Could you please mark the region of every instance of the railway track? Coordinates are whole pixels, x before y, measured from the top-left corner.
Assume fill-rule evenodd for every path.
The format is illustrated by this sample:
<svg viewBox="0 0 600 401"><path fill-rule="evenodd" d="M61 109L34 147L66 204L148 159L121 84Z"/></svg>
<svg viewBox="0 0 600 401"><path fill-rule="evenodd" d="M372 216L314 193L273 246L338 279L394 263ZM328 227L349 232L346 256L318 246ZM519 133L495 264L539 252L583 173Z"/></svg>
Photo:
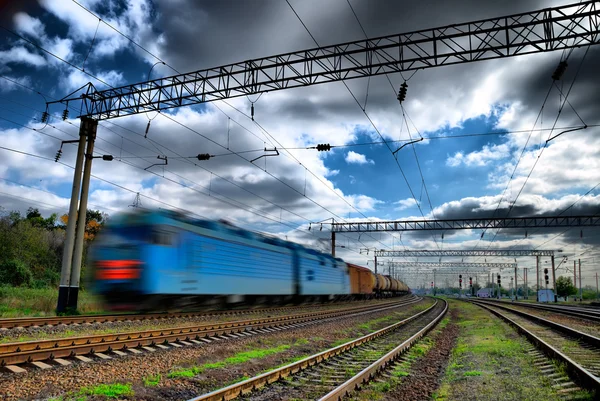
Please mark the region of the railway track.
<svg viewBox="0 0 600 401"><path fill-rule="evenodd" d="M333 305L351 305L354 301L348 302L340 302L325 304L309 304L298 306L288 306L267 308L222 310L210 311L186 312L164 313L134 314L110 314L67 316L37 317L4 318L0 319L0 329L5 329L36 327L52 327L58 325L70 325L134 321L157 320L162 320L174 318L201 318L205 317L209 318L217 316L236 316L252 314L286 312L297 310L312 310ZM402 298L414 297L414 295L410 295Z"/></svg>
<svg viewBox="0 0 600 401"><path fill-rule="evenodd" d="M447 303L442 300L436 300L435 304L426 310L418 313L409 318L347 343L263 374L195 398L191 401L204 401L229 400L245 395L252 399L310 399L335 400L352 391L361 384L371 379L407 350L441 320L447 310Z"/></svg>
<svg viewBox="0 0 600 401"><path fill-rule="evenodd" d="M525 302L519 302L511 303L504 301L486 300L486 302L492 302L500 304L513 304L516 306L520 306L528 308L553 312L563 314L569 316L593 321L600 322L600 309L590 307L586 308L582 307L565 306L559 305L551 305L537 304Z"/></svg>
<svg viewBox="0 0 600 401"><path fill-rule="evenodd" d="M497 303L492 303L485 301L470 301L475 304L485 308L515 327L545 353L552 358L564 363L570 376L581 386L600 395L600 338L590 335L540 317Z"/></svg>
<svg viewBox="0 0 600 401"><path fill-rule="evenodd" d="M88 355L94 355L103 359L111 359L105 352L111 352L117 355L123 355L127 352L138 353L145 351L154 351L158 348L177 347L246 336L261 333L265 333L303 326L350 315L355 316L409 305L421 301L416 297L398 301L392 301L381 304L349 308L266 318L240 320L165 329L138 331L123 333L82 336L67 338L6 343L0 344L0 365L14 372L22 372L20 365L31 363L41 368L51 367L45 362L52 361L62 365L69 364L62 358L73 357L85 361Z"/></svg>

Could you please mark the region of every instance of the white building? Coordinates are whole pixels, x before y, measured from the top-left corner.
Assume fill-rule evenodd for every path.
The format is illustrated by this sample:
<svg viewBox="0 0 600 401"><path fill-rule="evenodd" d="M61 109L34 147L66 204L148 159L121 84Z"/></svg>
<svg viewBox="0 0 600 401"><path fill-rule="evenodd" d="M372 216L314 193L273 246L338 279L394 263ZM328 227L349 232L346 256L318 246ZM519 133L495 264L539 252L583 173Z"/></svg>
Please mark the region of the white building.
<svg viewBox="0 0 600 401"><path fill-rule="evenodd" d="M491 288L482 288L477 291L477 297L480 298L491 298L493 295L493 289Z"/></svg>

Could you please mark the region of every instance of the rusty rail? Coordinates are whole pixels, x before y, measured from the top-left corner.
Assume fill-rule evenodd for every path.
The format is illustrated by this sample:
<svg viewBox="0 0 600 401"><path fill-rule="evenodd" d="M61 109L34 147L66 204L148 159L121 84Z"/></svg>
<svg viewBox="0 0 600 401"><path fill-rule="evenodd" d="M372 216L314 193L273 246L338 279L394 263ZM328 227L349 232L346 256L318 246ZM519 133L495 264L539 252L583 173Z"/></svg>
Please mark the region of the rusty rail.
<svg viewBox="0 0 600 401"><path fill-rule="evenodd" d="M276 327L338 317L347 315L388 309L411 304L420 301L419 297L407 300L340 310L307 313L269 318L254 319L166 329L139 331L114 334L105 334L23 342L17 342L0 344L0 366L23 364L29 362L94 353L128 349L180 341L191 341L210 337L234 334L252 330Z"/></svg>
<svg viewBox="0 0 600 401"><path fill-rule="evenodd" d="M388 333L425 314L432 310L436 307L438 300L433 305L425 310L399 322L377 331L341 345L308 357L296 362L257 376L198 397L189 401L219 401L230 400L272 383L342 353L352 349Z"/></svg>
<svg viewBox="0 0 600 401"><path fill-rule="evenodd" d="M515 328L531 341L547 355L552 358L556 359L565 364L567 371L574 380L583 387L593 391L600 391L600 379L589 371L566 355L531 332L507 316L496 310L494 308L504 309L521 316L533 317L533 320L545 324L547 320L505 307L495 304L491 305L481 302L471 302L489 311L504 320ZM567 332L563 329L559 330L563 332ZM564 328L567 326L558 325Z"/></svg>
<svg viewBox="0 0 600 401"><path fill-rule="evenodd" d="M130 321L158 320L172 318L183 318L221 316L234 316L247 314L275 312L320 307L323 305L312 305L308 304L301 306L289 306L269 308L211 311L183 312L165 313L133 314L110 314L67 316L35 317L0 318L0 328L7 329L11 329L17 327L35 327L91 323L98 323ZM355 302L352 301L348 302L336 302L342 306Z"/></svg>

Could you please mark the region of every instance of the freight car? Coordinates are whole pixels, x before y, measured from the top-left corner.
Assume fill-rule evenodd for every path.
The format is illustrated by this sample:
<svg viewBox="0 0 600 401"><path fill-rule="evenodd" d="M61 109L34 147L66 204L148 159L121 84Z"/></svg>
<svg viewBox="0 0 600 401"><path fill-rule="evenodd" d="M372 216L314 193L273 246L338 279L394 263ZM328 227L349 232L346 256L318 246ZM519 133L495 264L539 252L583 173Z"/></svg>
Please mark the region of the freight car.
<svg viewBox="0 0 600 401"><path fill-rule="evenodd" d="M409 292L405 284L388 276L376 275L366 268L346 263L342 260L295 243L254 233L221 221L196 220L179 213L161 210L155 211L142 210L114 217L99 236L90 252L93 279L92 288L104 298L109 306L115 309L157 310L169 307L213 303L249 303L284 302L346 298L365 298L398 295Z"/></svg>

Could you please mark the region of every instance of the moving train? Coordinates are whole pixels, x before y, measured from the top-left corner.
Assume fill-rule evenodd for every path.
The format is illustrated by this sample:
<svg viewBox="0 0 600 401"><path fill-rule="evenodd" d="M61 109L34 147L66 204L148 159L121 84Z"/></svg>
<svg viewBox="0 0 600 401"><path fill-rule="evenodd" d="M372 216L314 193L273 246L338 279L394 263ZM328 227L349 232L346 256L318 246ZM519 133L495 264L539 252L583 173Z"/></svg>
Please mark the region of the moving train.
<svg viewBox="0 0 600 401"><path fill-rule="evenodd" d="M203 304L223 305L232 304L279 303L341 299L386 297L406 294L410 290L404 283L388 276L372 273L369 269L348 263L340 259L295 243L255 233L232 225L223 221L197 220L176 212L163 210L139 210L113 217L94 242L90 250L92 289L103 297L111 309L154 310Z"/></svg>

